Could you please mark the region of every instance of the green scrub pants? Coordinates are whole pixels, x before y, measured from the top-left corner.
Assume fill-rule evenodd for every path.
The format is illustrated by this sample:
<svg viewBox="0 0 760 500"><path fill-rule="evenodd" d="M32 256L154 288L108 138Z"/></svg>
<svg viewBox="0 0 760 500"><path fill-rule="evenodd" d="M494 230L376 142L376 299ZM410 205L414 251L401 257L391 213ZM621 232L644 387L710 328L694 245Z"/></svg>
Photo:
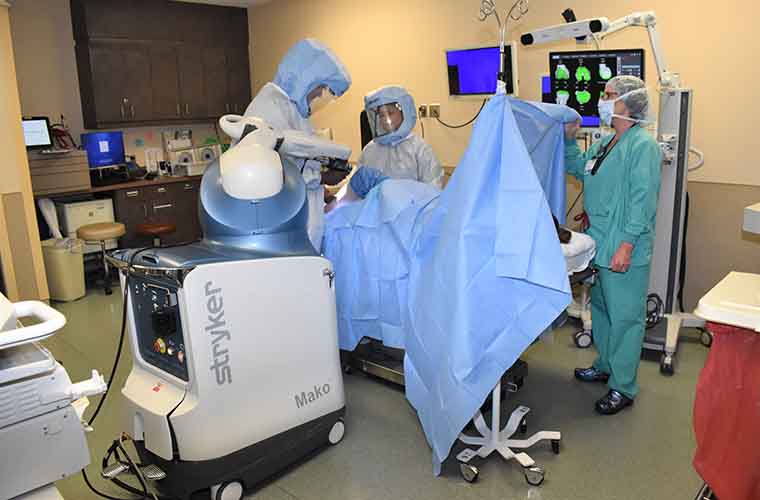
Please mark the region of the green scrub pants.
<svg viewBox="0 0 760 500"><path fill-rule="evenodd" d="M598 354L593 366L597 369L610 375L608 387L621 393L630 398L635 398L639 390L637 382L637 374L645 331L645 318L650 269L649 265L630 267L626 273L616 273L609 269L600 267L597 282L591 291L591 298L594 344Z"/></svg>

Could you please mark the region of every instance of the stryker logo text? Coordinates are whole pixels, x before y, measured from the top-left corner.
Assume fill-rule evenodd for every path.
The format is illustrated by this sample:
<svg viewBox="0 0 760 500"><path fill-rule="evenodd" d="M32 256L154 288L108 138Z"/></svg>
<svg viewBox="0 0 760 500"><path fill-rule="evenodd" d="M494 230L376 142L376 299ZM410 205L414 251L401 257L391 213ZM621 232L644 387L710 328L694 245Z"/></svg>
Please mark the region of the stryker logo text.
<svg viewBox="0 0 760 500"><path fill-rule="evenodd" d="M321 386L315 385L311 391L305 392L301 392L300 395L296 393L295 398L297 408L302 408L309 404L314 402L321 397L326 395L330 393L331 388L329 384L325 384Z"/></svg>
<svg viewBox="0 0 760 500"><path fill-rule="evenodd" d="M217 385L232 384L229 352L227 348L227 343L232 340L224 315L224 306L221 288L213 288L213 283L210 281L205 284L205 291L207 302L208 322L204 330L210 335L211 343L211 365L210 369L215 372Z"/></svg>

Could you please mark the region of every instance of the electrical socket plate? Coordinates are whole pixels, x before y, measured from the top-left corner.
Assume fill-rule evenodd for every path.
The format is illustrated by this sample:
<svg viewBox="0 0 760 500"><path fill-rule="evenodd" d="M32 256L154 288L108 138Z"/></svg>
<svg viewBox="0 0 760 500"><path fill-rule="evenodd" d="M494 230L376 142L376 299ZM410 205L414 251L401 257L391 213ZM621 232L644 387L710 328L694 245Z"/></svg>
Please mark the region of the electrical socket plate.
<svg viewBox="0 0 760 500"><path fill-rule="evenodd" d="M428 116L428 106L425 104L421 104L418 109L419 117L422 118L427 118Z"/></svg>
<svg viewBox="0 0 760 500"><path fill-rule="evenodd" d="M430 116L432 118L440 118L440 104L432 104L429 106Z"/></svg>

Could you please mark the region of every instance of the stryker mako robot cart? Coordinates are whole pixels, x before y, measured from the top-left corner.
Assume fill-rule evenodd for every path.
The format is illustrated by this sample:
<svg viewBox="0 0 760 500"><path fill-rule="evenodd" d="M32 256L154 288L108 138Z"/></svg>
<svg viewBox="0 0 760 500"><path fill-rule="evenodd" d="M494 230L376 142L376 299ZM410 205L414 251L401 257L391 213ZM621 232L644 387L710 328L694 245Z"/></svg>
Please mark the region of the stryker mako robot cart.
<svg viewBox="0 0 760 500"><path fill-rule="evenodd" d="M127 426L143 463L157 465L167 476L155 484L159 491L184 500L211 487L212 500L240 499L243 491L328 443L337 444L343 437L344 393L339 355L332 265L314 251L307 234L307 202L305 185L298 169L282 163L280 155L311 161L347 160L350 149L297 133L275 131L259 119L227 115L220 120L223 131L241 141L207 169L202 180L199 211L205 238L200 242L181 246L119 251L110 260L121 268L122 286L128 289L127 310L134 365L122 391L129 409Z"/></svg>

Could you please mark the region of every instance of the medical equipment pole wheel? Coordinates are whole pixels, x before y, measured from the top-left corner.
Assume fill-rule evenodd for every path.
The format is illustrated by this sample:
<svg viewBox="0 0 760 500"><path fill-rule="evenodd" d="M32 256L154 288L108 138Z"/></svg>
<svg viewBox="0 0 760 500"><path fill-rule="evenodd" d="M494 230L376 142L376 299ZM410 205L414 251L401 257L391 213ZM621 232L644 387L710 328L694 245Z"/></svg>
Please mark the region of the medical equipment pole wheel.
<svg viewBox="0 0 760 500"><path fill-rule="evenodd" d="M460 472L464 480L469 483L473 483L477 481L479 476L479 472L478 468L472 465L465 463L460 463Z"/></svg>
<svg viewBox="0 0 760 500"><path fill-rule="evenodd" d="M211 487L211 500L241 500L243 496L243 487L241 483L237 481L232 481Z"/></svg>
<svg viewBox="0 0 760 500"><path fill-rule="evenodd" d="M712 333L705 329L703 329L701 333L700 340L703 346L710 348L713 342L713 337Z"/></svg>
<svg viewBox="0 0 760 500"><path fill-rule="evenodd" d="M544 469L538 466L534 465L534 466L524 468L524 472L525 478L528 483L533 486L540 486L543 482L545 478L545 473Z"/></svg>
<svg viewBox="0 0 760 500"><path fill-rule="evenodd" d="M671 354L663 353L661 357L660 364L660 371L662 375L669 376L674 376L674 358Z"/></svg>
<svg viewBox="0 0 760 500"><path fill-rule="evenodd" d="M583 329L579 331L574 334L574 340L576 347L583 349L589 348L593 344L593 340L592 331Z"/></svg>

